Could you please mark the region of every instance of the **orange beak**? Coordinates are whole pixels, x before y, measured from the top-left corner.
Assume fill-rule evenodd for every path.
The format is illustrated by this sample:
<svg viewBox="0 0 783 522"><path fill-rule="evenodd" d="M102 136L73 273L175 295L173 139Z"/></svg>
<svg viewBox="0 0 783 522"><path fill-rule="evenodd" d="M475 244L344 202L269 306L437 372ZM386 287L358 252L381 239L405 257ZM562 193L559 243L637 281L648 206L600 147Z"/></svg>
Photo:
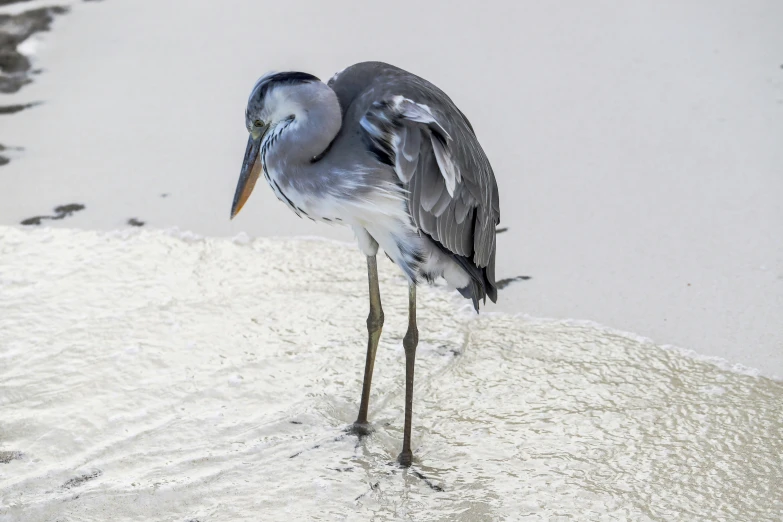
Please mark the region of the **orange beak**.
<svg viewBox="0 0 783 522"><path fill-rule="evenodd" d="M231 210L231 219L233 219L240 211L250 196L263 167L259 153L260 146L264 133L259 133L255 137L253 133L249 136L246 151Z"/></svg>

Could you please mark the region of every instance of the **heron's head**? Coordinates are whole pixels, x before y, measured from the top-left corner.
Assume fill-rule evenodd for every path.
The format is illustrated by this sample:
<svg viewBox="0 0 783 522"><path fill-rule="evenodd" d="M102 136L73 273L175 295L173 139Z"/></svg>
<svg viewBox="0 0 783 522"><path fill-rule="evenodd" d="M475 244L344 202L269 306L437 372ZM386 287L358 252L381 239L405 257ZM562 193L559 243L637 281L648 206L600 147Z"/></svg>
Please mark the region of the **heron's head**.
<svg viewBox="0 0 783 522"><path fill-rule="evenodd" d="M308 73L296 72L283 72L281 73L267 73L258 80L251 91L245 113L245 122L249 135L243 163L231 210L231 219L237 215L249 197L262 170L264 158L259 152L266 149L263 145L266 138L274 134L276 129L282 132L283 128L280 124L287 124L306 118L310 105L316 102L325 85L316 77Z"/></svg>

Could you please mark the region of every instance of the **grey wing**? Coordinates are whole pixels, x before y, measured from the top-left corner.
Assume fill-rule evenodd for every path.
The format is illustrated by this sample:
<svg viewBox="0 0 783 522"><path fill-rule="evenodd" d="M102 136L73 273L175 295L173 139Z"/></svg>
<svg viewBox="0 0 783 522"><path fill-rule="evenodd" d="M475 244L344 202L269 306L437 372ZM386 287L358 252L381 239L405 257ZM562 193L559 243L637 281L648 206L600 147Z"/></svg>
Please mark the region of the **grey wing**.
<svg viewBox="0 0 783 522"><path fill-rule="evenodd" d="M359 122L369 138L370 149L380 161L391 165L409 192L408 201L410 214L417 227L428 235L466 269L479 287L473 292L483 298L486 293L493 301L497 298L494 276L495 246L495 229L499 221L499 202L497 186L491 166L467 119L446 95L433 86L412 75L404 86L396 88L405 94L393 94L373 103Z"/></svg>

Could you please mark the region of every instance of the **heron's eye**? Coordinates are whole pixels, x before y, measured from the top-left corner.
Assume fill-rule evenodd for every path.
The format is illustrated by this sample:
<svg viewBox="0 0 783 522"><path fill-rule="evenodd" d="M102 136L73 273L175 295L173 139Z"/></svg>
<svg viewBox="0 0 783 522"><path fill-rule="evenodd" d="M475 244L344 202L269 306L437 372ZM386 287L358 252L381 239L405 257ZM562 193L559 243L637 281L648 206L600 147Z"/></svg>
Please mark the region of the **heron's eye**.
<svg viewBox="0 0 783 522"><path fill-rule="evenodd" d="M264 125L264 123L260 120L258 119L254 121L254 126L258 128L263 127Z"/></svg>

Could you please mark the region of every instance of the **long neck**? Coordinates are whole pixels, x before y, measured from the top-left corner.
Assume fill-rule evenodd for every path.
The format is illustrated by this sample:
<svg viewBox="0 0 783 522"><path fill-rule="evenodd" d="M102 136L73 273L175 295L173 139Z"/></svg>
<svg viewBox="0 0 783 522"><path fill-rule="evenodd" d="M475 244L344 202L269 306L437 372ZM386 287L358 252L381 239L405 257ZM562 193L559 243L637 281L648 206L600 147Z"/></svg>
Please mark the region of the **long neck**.
<svg viewBox="0 0 783 522"><path fill-rule="evenodd" d="M332 89L320 82L297 100L290 104L292 121L278 123L279 129L270 129L270 142L267 153L267 166L285 175L290 182L303 181L302 177L316 167L312 160L324 153L338 133L342 124L342 116L339 103Z"/></svg>

